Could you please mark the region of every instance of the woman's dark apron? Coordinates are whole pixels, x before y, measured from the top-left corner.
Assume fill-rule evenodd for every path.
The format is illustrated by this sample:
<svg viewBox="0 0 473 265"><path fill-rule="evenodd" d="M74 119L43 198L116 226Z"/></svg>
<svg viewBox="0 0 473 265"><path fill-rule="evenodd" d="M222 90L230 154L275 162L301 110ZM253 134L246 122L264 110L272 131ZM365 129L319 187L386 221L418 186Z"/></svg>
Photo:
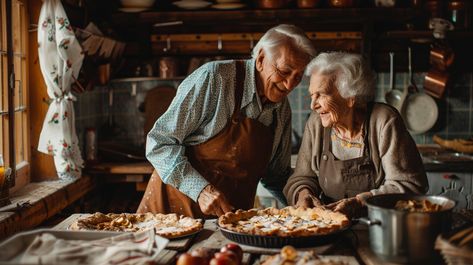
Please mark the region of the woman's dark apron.
<svg viewBox="0 0 473 265"><path fill-rule="evenodd" d="M244 61L237 61L236 70L235 107L231 119L223 130L207 141L198 145L186 147L186 155L190 163L208 182L216 187L227 199L231 205L237 209L249 209L253 207L258 182L264 175L268 167L272 151L274 132L273 126L266 126L258 121L242 116L240 109L244 88L245 70ZM146 212L159 213L176 213L197 218L208 217L202 213L198 204L175 188L162 182L158 173L154 171L147 186L146 190L137 212L142 213Z"/></svg>
<svg viewBox="0 0 473 265"><path fill-rule="evenodd" d="M369 143L369 120L371 115L373 104L369 103L367 110L367 118L363 127L364 133L364 148L362 157L345 160L339 160L333 155L332 151L331 128L328 127L324 128L323 149L320 164L319 183L322 189L321 199L326 203L330 203L345 198L353 197L360 193L368 191L375 188L375 168L371 158Z"/></svg>

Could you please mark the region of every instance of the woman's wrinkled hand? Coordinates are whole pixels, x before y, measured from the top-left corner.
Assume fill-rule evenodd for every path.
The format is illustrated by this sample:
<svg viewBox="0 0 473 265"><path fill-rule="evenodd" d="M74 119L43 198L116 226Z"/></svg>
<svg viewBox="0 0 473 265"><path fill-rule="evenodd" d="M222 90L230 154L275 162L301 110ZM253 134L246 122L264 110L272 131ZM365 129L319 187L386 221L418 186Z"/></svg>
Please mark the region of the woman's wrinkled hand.
<svg viewBox="0 0 473 265"><path fill-rule="evenodd" d="M346 215L350 218L359 217L363 215L363 204L360 200L355 197L351 197L353 198L348 198L340 200L336 202L326 205L326 208L330 209L337 212L340 212Z"/></svg>
<svg viewBox="0 0 473 265"><path fill-rule="evenodd" d="M230 205L230 204L222 193L215 188L214 186L209 184L202 191L199 195L198 199L198 203L201 210L204 214L209 215L213 215L220 216L228 212L233 211L234 207Z"/></svg>
<svg viewBox="0 0 473 265"><path fill-rule="evenodd" d="M316 198L309 189L304 188L299 192L297 196L297 200L295 206L297 207L301 207L310 208L323 206L319 199Z"/></svg>

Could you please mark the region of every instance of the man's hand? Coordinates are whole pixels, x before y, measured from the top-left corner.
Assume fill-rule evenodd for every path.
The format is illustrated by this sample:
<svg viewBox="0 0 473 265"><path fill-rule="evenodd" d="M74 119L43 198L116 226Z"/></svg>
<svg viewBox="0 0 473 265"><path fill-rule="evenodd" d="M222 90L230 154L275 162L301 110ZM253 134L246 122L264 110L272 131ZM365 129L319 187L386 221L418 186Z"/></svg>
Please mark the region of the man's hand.
<svg viewBox="0 0 473 265"><path fill-rule="evenodd" d="M322 204L312 193L309 189L305 188L298 192L297 199L295 206L298 207L302 207L309 208L322 206Z"/></svg>
<svg viewBox="0 0 473 265"><path fill-rule="evenodd" d="M230 205L224 195L220 192L213 186L209 184L203 189L198 198L198 203L201 210L204 214L209 215L213 215L220 216L227 212L233 211L234 207Z"/></svg>
<svg viewBox="0 0 473 265"><path fill-rule="evenodd" d="M348 198L340 200L336 202L326 205L326 208L330 209L337 212L340 212L346 215L350 218L357 217L361 216L363 212L362 213L363 208L363 204L360 200L355 197L351 197L353 198Z"/></svg>

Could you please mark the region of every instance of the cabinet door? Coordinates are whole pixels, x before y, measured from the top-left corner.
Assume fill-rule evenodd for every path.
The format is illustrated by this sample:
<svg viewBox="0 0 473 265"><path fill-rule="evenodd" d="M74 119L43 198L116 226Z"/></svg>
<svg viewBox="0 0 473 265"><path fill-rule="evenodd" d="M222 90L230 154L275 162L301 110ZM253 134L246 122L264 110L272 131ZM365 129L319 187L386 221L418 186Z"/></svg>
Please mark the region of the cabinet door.
<svg viewBox="0 0 473 265"><path fill-rule="evenodd" d="M472 173L453 173L449 172L445 173L434 173L428 172L427 175L429 183L429 189L428 194L433 195L439 195L447 197L457 202L455 209L462 209L467 208L471 209L473 207L471 199L472 187L471 188L472 180Z"/></svg>

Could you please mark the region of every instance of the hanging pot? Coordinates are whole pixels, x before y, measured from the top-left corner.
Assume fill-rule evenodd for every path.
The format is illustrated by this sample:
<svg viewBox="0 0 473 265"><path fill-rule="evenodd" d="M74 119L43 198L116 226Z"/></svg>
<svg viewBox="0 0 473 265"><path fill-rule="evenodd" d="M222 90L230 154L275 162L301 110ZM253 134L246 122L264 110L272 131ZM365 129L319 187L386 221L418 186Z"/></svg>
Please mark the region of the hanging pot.
<svg viewBox="0 0 473 265"><path fill-rule="evenodd" d="M435 69L431 69L426 75L425 77L424 84L424 88L425 92L432 96L440 99L444 96L445 90L449 87L450 83L450 76L448 72L445 72L439 71Z"/></svg>
<svg viewBox="0 0 473 265"><path fill-rule="evenodd" d="M453 51L450 47L446 46L435 46L431 48L429 59L430 63L435 69L443 71L447 70L453 63L454 61L455 55Z"/></svg>
<svg viewBox="0 0 473 265"><path fill-rule="evenodd" d="M408 61L409 77L410 83L406 90L414 92L408 96L403 107L401 107L401 112L405 122L407 128L411 134L421 134L426 132L432 128L436 122L438 117L438 107L436 103L433 98L428 95L424 93L419 92L413 78L412 67L412 58L411 49L409 46L408 53Z"/></svg>

